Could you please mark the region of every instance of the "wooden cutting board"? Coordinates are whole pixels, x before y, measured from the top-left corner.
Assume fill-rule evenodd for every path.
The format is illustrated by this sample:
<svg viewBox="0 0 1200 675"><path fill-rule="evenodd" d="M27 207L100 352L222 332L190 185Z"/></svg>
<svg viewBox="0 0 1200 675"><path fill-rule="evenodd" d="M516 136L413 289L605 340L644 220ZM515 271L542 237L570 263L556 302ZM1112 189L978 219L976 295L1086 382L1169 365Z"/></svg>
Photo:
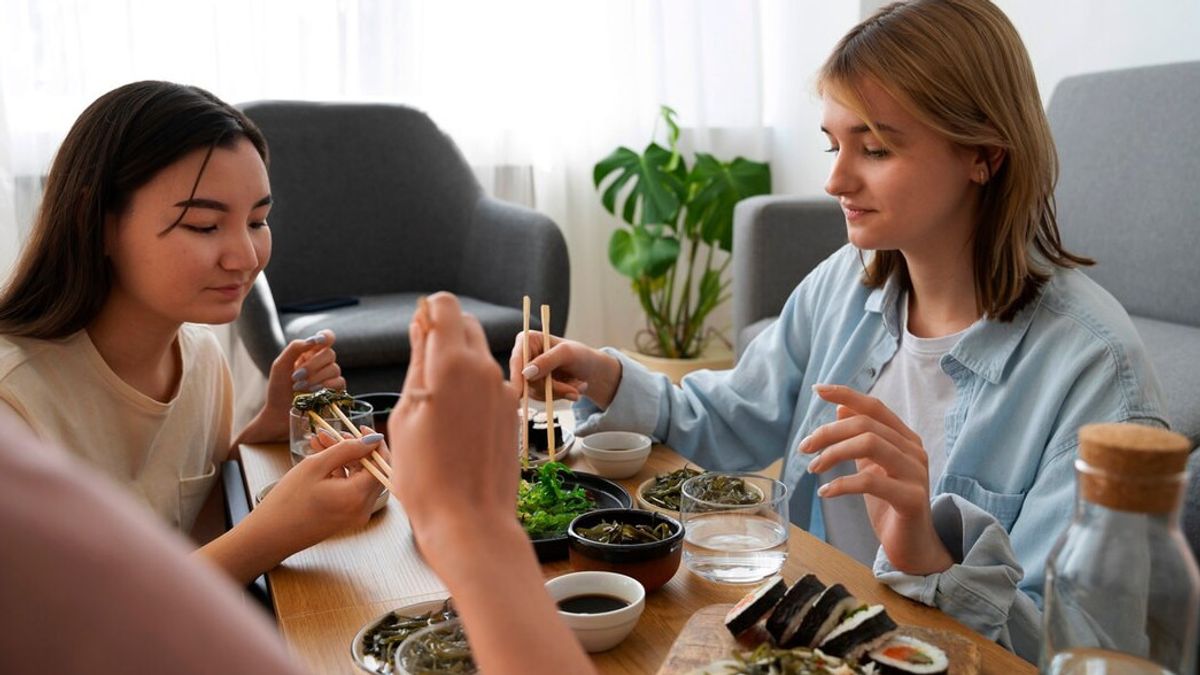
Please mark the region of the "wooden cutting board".
<svg viewBox="0 0 1200 675"><path fill-rule="evenodd" d="M767 639L768 635L760 623L737 640L724 627L724 617L733 604L708 605L692 616L675 641L666 659L658 671L658 675L683 675L719 659L727 658L733 649L751 649ZM949 675L978 675L980 668L980 657L978 649L969 639L947 631L911 626L900 626L900 632L934 644L945 651L950 662Z"/></svg>

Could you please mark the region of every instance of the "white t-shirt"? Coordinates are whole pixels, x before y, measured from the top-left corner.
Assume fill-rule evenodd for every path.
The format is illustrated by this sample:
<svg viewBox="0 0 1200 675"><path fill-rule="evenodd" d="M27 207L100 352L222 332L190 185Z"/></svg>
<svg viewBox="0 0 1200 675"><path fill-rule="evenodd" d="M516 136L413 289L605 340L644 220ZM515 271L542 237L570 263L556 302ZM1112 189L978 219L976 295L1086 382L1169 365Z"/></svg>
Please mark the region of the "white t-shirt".
<svg viewBox="0 0 1200 675"><path fill-rule="evenodd" d="M928 457L930 493L943 473L946 462L945 437L945 415L954 401L956 393L954 382L941 368L941 359L953 349L967 329L950 335L933 338L922 338L912 335L908 329L907 295L900 301L902 329L897 353L884 366L868 394L880 400L920 437ZM860 494L823 500L822 506L828 541L867 565L872 565L879 544L869 523L864 500ZM821 483L856 472L853 462L844 462L821 475Z"/></svg>
<svg viewBox="0 0 1200 675"><path fill-rule="evenodd" d="M179 333L178 344L183 366L178 388L171 400L165 403L150 398L119 378L103 359L84 330L59 341L0 336L0 399L20 415L39 437L61 447L98 468L139 501L146 504L171 526L189 533L217 478L216 466L227 457L232 431L233 389L230 373L215 337L207 327L184 324Z"/></svg>

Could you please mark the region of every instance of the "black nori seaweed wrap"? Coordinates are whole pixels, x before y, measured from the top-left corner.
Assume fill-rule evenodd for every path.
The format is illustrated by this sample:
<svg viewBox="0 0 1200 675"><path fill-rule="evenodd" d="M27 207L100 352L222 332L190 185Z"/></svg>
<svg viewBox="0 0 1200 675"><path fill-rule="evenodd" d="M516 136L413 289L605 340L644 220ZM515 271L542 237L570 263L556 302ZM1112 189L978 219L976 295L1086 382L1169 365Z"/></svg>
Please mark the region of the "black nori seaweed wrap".
<svg viewBox="0 0 1200 675"><path fill-rule="evenodd" d="M887 613L883 605L873 605L841 622L820 644L819 648L825 653L842 658L857 658L896 630L897 626Z"/></svg>
<svg viewBox="0 0 1200 675"><path fill-rule="evenodd" d="M788 625L793 619L802 620L804 614L811 606L814 600L826 587L814 574L808 574L798 580L777 604L766 621L766 628L777 644L781 644L784 633Z"/></svg>
<svg viewBox="0 0 1200 675"><path fill-rule="evenodd" d="M802 616L802 620L792 622L784 632L780 646L786 649L797 647L815 647L836 625L845 613L861 605L841 584L834 584L826 589L814 602L812 608Z"/></svg>
<svg viewBox="0 0 1200 675"><path fill-rule="evenodd" d="M777 604L787 591L787 585L781 576L777 575L770 578L744 597L727 612L725 619L725 624L728 630L736 637L753 626Z"/></svg>

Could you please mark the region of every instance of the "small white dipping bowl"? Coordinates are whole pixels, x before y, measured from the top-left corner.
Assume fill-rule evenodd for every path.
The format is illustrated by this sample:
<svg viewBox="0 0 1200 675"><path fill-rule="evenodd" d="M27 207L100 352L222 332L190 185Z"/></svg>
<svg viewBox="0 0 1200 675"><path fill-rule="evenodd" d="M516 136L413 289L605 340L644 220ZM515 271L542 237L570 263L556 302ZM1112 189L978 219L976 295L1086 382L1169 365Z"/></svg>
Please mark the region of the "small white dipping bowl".
<svg viewBox="0 0 1200 675"><path fill-rule="evenodd" d="M581 438L579 443L581 451L598 474L606 478L623 479L635 475L644 465L651 450L651 439L643 434L619 431L607 431L592 434Z"/></svg>
<svg viewBox="0 0 1200 675"><path fill-rule="evenodd" d="M599 594L617 597L629 603L626 607L607 612L591 614L581 614L559 611L559 615L572 630L587 652L600 652L613 648L627 637L635 627L644 609L645 595L644 587L635 579L621 574L601 571L584 571L566 574L547 581L545 587L555 603L570 598L582 595Z"/></svg>

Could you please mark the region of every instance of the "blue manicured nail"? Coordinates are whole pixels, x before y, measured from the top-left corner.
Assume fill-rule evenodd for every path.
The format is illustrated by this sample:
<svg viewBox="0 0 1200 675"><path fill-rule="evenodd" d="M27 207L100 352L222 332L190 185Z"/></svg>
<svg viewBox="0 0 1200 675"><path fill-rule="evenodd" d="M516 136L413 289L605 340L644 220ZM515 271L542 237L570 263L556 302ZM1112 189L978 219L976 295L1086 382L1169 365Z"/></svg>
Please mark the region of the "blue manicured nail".
<svg viewBox="0 0 1200 675"><path fill-rule="evenodd" d="M362 436L361 441L365 444L373 444L378 443L384 440L384 434L376 432Z"/></svg>
<svg viewBox="0 0 1200 675"><path fill-rule="evenodd" d="M302 367L293 372L292 377L293 381L297 382L305 380L308 374L307 368Z"/></svg>
<svg viewBox="0 0 1200 675"><path fill-rule="evenodd" d="M293 389L296 391L303 391L308 389L308 382L305 380L301 380L294 382Z"/></svg>

